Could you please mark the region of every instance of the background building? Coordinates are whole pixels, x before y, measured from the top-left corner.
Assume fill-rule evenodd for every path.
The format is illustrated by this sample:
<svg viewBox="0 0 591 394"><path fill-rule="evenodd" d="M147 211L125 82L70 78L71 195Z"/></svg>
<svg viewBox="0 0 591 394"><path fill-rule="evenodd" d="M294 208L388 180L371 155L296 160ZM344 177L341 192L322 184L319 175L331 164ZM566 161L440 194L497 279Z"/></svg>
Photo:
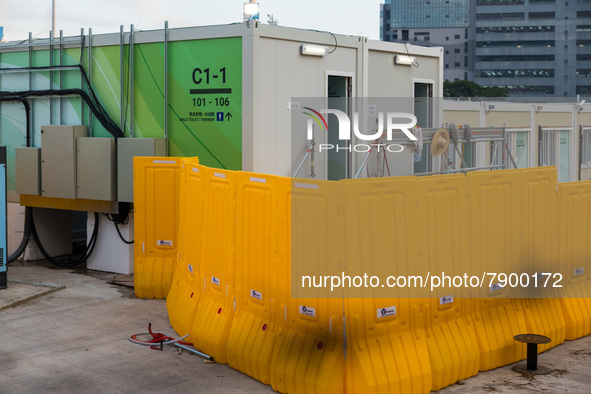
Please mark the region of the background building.
<svg viewBox="0 0 591 394"><path fill-rule="evenodd" d="M414 0L388 0L382 5L380 37L383 40L425 46L444 46L444 79L449 81L468 80L473 80L474 76L473 35L471 31L471 0L434 0L418 2Z"/></svg>
<svg viewBox="0 0 591 394"><path fill-rule="evenodd" d="M473 0L476 5L475 31L476 35L475 83L488 86L500 86L508 90L510 95L551 95L557 97L571 97L577 94L591 94L591 0Z"/></svg>
<svg viewBox="0 0 591 394"><path fill-rule="evenodd" d="M444 79L451 81L463 79L471 80L483 86L499 86L507 89L510 96L541 96L570 97L591 94L591 0L433 0L419 3L408 0L389 0L382 6L382 21L381 38L388 41L407 42L417 45L442 45L445 49Z"/></svg>

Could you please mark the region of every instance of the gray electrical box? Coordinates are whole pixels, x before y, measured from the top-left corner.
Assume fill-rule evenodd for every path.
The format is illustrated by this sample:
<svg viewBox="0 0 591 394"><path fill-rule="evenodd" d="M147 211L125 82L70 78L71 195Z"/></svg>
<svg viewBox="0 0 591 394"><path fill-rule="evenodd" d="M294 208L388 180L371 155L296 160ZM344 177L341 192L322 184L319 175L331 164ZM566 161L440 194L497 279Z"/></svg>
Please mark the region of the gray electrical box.
<svg viewBox="0 0 591 394"><path fill-rule="evenodd" d="M25 147L24 148L15 148L15 190L17 194L32 195L41 195L41 148Z"/></svg>
<svg viewBox="0 0 591 394"><path fill-rule="evenodd" d="M77 137L83 137L87 136L87 126L76 126L52 125L52 126L41 126L41 140L42 174L41 178L42 184L42 196L47 197L76 199L76 141Z"/></svg>
<svg viewBox="0 0 591 394"><path fill-rule="evenodd" d="M140 156L167 156L166 145L166 140L163 138L118 138L117 159L118 201L125 202L133 202L133 157Z"/></svg>
<svg viewBox="0 0 591 394"><path fill-rule="evenodd" d="M77 199L85 199L109 201L115 201L117 197L116 192L116 174L115 140L112 138L77 137Z"/></svg>

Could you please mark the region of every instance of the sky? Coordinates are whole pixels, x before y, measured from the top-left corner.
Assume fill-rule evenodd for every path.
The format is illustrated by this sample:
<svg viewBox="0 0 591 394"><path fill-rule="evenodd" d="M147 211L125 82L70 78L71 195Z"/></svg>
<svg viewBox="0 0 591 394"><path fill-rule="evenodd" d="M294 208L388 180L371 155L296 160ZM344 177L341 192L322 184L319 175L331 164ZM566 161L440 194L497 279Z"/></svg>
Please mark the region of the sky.
<svg viewBox="0 0 591 394"><path fill-rule="evenodd" d="M82 27L87 34L89 28L93 28L93 34L118 33L121 25L129 32L130 24L134 24L136 30L163 29L165 19L169 21L169 28L193 26L228 24L242 21L242 13L243 3L249 0L56 0L56 31L63 30L65 36L79 35ZM268 14L272 14L281 26L330 31L334 33L365 36L375 40L379 40L379 16L381 0L259 0L261 23L268 23ZM51 29L52 0L0 0L0 26L4 26L4 39L10 41L20 41L28 38L28 32L32 33L34 38L47 38Z"/></svg>

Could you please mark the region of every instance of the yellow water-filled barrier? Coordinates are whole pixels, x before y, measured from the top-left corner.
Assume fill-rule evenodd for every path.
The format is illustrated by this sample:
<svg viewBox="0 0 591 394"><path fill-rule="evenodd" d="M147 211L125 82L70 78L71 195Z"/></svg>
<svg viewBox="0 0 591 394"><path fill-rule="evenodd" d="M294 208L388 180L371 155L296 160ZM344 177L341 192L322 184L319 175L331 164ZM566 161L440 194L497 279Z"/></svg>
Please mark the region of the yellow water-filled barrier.
<svg viewBox="0 0 591 394"><path fill-rule="evenodd" d="M538 346L538 352L542 352L558 345L565 341L566 333L566 325L562 308L561 307L560 299L548 298L523 298L522 303L527 330L529 332L546 336L551 338L551 343Z"/></svg>
<svg viewBox="0 0 591 394"><path fill-rule="evenodd" d="M432 373L425 329L425 318L417 299L357 298L359 299L345 299L345 313L347 317L347 342L345 379L347 393L428 393L432 387Z"/></svg>
<svg viewBox="0 0 591 394"><path fill-rule="evenodd" d="M347 392L380 393L425 393L431 390L432 380L425 326L425 313L421 309L419 299L401 299L397 289L388 289L383 293L381 288L346 288L345 308L347 341L345 379ZM344 211L352 214L346 216L345 226L347 242L347 258L346 273L351 277L363 275L368 272L383 277L390 275L406 275L418 263L416 205L416 181L414 177L400 177L393 179L371 179L342 181L345 200Z"/></svg>
<svg viewBox="0 0 591 394"><path fill-rule="evenodd" d="M280 269L287 264L278 260L278 177L244 172L239 172L237 176L236 255L235 288L236 310L232 323L227 346L227 357L231 366L267 384L270 384L270 367L276 335L275 323L272 318L272 310L279 307L277 302L279 287L287 272L286 268Z"/></svg>
<svg viewBox="0 0 591 394"><path fill-rule="evenodd" d="M165 298L169 291L177 259L178 227L178 209L180 174L180 159L167 157L134 157L134 194L135 198L134 209L134 232L135 236L134 251L134 283L136 296L140 298Z"/></svg>
<svg viewBox="0 0 591 394"><path fill-rule="evenodd" d="M194 346L213 357L218 363L227 363L227 357L226 346L235 309L234 303L235 291L236 199L237 173L233 171L222 170L202 167L202 171L204 183L203 224L200 268L202 292L191 331L191 336Z"/></svg>
<svg viewBox="0 0 591 394"><path fill-rule="evenodd" d="M559 259L565 266L565 272L564 283L570 285L560 301L566 324L566 339L571 340L591 334L591 300L588 296L591 289L590 271L591 267L591 230L588 225L591 221L591 182L572 182L558 184L559 228Z"/></svg>
<svg viewBox="0 0 591 394"><path fill-rule="evenodd" d="M556 188L557 172L555 167L522 169L522 229L523 247L522 266L528 270L522 274L529 274L528 282L535 279L530 276L539 273L550 273L561 271L561 261L557 259L558 247L558 233L557 229L558 211ZM524 298L522 302L527 332L539 334L551 338L551 343L538 346L538 351L541 352L564 342L566 333L566 325L559 298ZM552 289L537 288L531 291L538 292L551 291Z"/></svg>
<svg viewBox="0 0 591 394"><path fill-rule="evenodd" d="M420 262L429 266L432 271L441 272L459 273L461 267L467 267L470 259L469 213L468 186L464 175L447 175L436 177L417 178L417 219L422 229L418 246ZM470 313L471 309L465 300L450 290L437 298L421 300L421 308L425 316L425 330L432 375L432 389L437 390L477 374L479 369L480 355L474 326Z"/></svg>
<svg viewBox="0 0 591 394"><path fill-rule="evenodd" d="M591 289L587 269L591 253L591 182L556 184L556 168L494 171L423 178L417 177L331 181L306 180L214 169L199 165L197 159L137 158L135 163L136 211L136 295L143 297L166 297L171 325L202 351L284 393L423 393L439 389L483 371L525 359L526 347L512 339L515 334L534 333L548 336L553 341L539 351L591 333L591 299L585 297ZM389 276L461 274L465 269L469 274L510 273L533 280L536 272L565 273L563 298L550 298L537 287L500 284L499 279L484 275L484 285L441 291L435 286L429 299L395 286L355 286L339 286L327 291L327 278L354 278L369 274L384 279Z"/></svg>
<svg viewBox="0 0 591 394"><path fill-rule="evenodd" d="M513 337L521 333L527 333L525 319L520 299L498 298L500 299L474 299L472 314L477 337L480 354L480 371L486 371L524 359L526 355L526 349L514 341Z"/></svg>
<svg viewBox="0 0 591 394"><path fill-rule="evenodd" d="M179 202L179 245L178 260L173 282L167 298L167 307L171 324L175 330L183 336L191 332L202 291L201 266L201 250L204 189L203 172L205 167L199 166L196 159L182 159L181 164L181 171L180 186L181 194ZM185 341L192 342L192 336L190 335Z"/></svg>
<svg viewBox="0 0 591 394"><path fill-rule="evenodd" d="M276 306L272 311L277 330L273 355L270 365L272 388L283 393L344 393L344 337L342 292L334 298L302 298L292 293L291 275L314 275L314 270L308 271L306 267L320 267L326 270L340 269L339 264L342 260L341 251L344 245L342 219L339 211L340 191L338 182L302 180L292 180L283 177L279 181L279 206L278 210L279 236L279 263L282 274L279 279ZM311 289L308 295L312 297L317 289ZM330 245L330 249L323 246Z"/></svg>
<svg viewBox="0 0 591 394"><path fill-rule="evenodd" d="M474 376L478 373L480 362L480 356L474 323L469 315L471 310L467 299L455 299L451 297L445 297L445 301L440 298L422 300L421 308L425 316L425 325L426 339L432 375L432 390L437 390L455 383L459 380Z"/></svg>
<svg viewBox="0 0 591 394"><path fill-rule="evenodd" d="M502 171L472 172L467 174L467 178L470 196L470 234L471 268L477 272L508 273L521 262L521 208L522 170L506 170ZM484 371L515 362L525 358L525 347L513 340L513 336L526 332L525 319L520 299L495 298L507 289L494 290L486 286L477 295L482 298L472 303L472 315L480 353L480 370Z"/></svg>

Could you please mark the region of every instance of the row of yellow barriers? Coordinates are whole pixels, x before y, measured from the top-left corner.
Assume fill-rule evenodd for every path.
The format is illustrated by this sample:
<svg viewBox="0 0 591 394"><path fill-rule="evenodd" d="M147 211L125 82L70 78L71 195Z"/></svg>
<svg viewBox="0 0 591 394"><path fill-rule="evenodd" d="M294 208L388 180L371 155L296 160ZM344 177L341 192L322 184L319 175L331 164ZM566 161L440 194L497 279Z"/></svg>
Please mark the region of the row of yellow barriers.
<svg viewBox="0 0 591 394"><path fill-rule="evenodd" d="M340 250L349 248L347 256L372 256L379 261L385 242L408 260L418 259L440 267L457 260L478 261L479 267L502 267L525 261L550 270L560 260L573 274L564 280L587 286L585 267L591 256L591 182L556 183L556 168L492 171L421 178L407 177L335 182L291 179L267 175L214 169L199 165L197 158L134 158L135 222L135 288L138 298L166 298L171 325L202 351L282 392L361 392L422 393L436 390L483 371L525 359L525 345L514 342L513 335L531 332L549 336L553 343L540 347L540 351L591 333L591 302L582 291L579 298L544 299L488 298L452 298L446 302L429 298L324 297L292 298L291 259L309 259L315 266L338 265L343 257ZM342 234L367 242L343 244Z"/></svg>

